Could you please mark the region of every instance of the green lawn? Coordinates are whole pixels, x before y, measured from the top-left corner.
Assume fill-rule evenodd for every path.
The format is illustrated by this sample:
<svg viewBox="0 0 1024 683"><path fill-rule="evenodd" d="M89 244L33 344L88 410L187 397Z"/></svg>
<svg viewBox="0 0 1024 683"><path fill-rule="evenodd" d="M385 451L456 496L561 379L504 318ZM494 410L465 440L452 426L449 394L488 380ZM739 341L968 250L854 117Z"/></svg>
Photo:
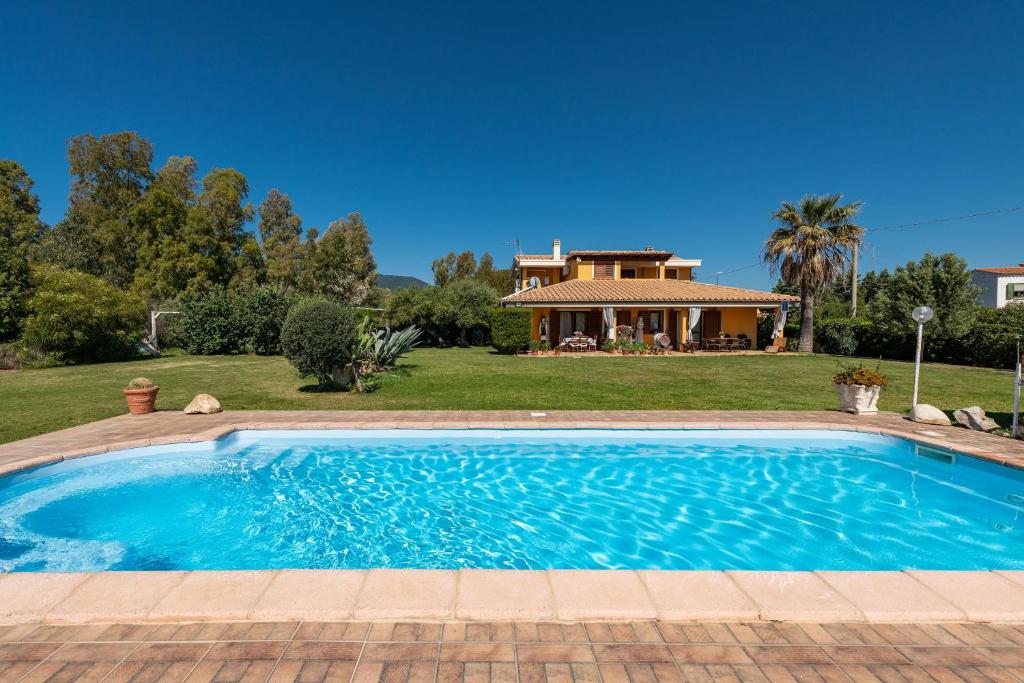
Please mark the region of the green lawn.
<svg viewBox="0 0 1024 683"><path fill-rule="evenodd" d="M664 357L563 357L519 358L496 355L486 348L464 349L420 349L410 354L400 372L387 379L379 393L314 393L282 357L176 355L147 360L0 373L0 443L127 412L121 390L132 377L147 376L160 385L158 408L180 411L196 392L212 393L228 409L831 409L838 404L829 379L845 359L828 356L779 355ZM1012 403L1012 374L1006 371L928 364L922 368L922 400L948 410L978 404L1007 425ZM881 366L894 385L882 393L881 409L901 411L909 409L912 390L913 364L884 361Z"/></svg>

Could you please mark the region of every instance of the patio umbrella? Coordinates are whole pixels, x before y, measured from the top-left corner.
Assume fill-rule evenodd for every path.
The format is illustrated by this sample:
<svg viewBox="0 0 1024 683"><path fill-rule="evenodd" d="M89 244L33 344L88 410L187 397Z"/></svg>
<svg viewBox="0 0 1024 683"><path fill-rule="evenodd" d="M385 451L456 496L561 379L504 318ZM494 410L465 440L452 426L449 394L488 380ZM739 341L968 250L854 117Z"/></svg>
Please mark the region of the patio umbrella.
<svg viewBox="0 0 1024 683"><path fill-rule="evenodd" d="M643 335L644 325L643 318L639 317L636 324L635 335L635 343L643 343Z"/></svg>
<svg viewBox="0 0 1024 683"><path fill-rule="evenodd" d="M694 341L694 333L700 320L702 309L699 307L690 307L688 310L688 341Z"/></svg>

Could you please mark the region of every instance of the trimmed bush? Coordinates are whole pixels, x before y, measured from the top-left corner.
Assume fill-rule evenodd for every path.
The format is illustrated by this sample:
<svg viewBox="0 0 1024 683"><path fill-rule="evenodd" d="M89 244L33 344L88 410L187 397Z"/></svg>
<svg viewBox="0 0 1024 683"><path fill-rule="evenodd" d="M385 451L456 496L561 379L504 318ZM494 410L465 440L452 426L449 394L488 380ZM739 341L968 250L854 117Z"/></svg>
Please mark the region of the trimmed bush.
<svg viewBox="0 0 1024 683"><path fill-rule="evenodd" d="M518 308L497 308L492 310L490 314L491 342L496 351L505 354L512 354L526 349L531 342L532 313L530 309Z"/></svg>
<svg viewBox="0 0 1024 683"><path fill-rule="evenodd" d="M281 345L283 353L301 375L315 377L321 390L325 390L333 385L332 372L337 367L342 367L348 360L356 341L358 330L357 316L349 306L333 301L318 299L311 299L299 303L291 309L284 323L281 334Z"/></svg>
<svg viewBox="0 0 1024 683"><path fill-rule="evenodd" d="M28 303L30 313L23 323L22 342L30 349L60 362L94 361L120 359L134 354L145 332L147 321L147 308L140 297L118 290L98 277L53 266L43 266L34 270L35 290Z"/></svg>
<svg viewBox="0 0 1024 683"><path fill-rule="evenodd" d="M183 302L183 313L181 327L183 346L189 353L203 355L215 355L236 353L244 349L248 336L244 317L237 297L223 288L214 288L202 293L188 297Z"/></svg>

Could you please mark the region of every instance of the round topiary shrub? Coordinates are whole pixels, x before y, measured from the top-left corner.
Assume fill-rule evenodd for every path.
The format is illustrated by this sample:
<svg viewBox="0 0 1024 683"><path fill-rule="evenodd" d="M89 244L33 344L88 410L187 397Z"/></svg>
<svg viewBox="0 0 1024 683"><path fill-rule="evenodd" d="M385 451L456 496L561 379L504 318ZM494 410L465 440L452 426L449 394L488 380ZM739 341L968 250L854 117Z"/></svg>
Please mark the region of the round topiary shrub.
<svg viewBox="0 0 1024 683"><path fill-rule="evenodd" d="M358 324L355 312L350 307L334 301L313 299L300 302L291 309L281 330L281 346L283 354L302 376L315 376L321 391L333 386L332 371L346 363L356 341Z"/></svg>

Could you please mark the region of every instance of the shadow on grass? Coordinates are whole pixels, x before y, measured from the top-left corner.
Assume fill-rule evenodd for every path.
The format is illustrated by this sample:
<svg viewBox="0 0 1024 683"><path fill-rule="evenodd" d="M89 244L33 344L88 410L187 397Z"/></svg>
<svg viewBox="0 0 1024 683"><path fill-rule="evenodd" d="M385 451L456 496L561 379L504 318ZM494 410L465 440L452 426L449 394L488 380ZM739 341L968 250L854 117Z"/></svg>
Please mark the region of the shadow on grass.
<svg viewBox="0 0 1024 683"><path fill-rule="evenodd" d="M321 387L315 383L299 386L298 391L303 393L326 394L339 394L350 393L346 390L335 386Z"/></svg>

